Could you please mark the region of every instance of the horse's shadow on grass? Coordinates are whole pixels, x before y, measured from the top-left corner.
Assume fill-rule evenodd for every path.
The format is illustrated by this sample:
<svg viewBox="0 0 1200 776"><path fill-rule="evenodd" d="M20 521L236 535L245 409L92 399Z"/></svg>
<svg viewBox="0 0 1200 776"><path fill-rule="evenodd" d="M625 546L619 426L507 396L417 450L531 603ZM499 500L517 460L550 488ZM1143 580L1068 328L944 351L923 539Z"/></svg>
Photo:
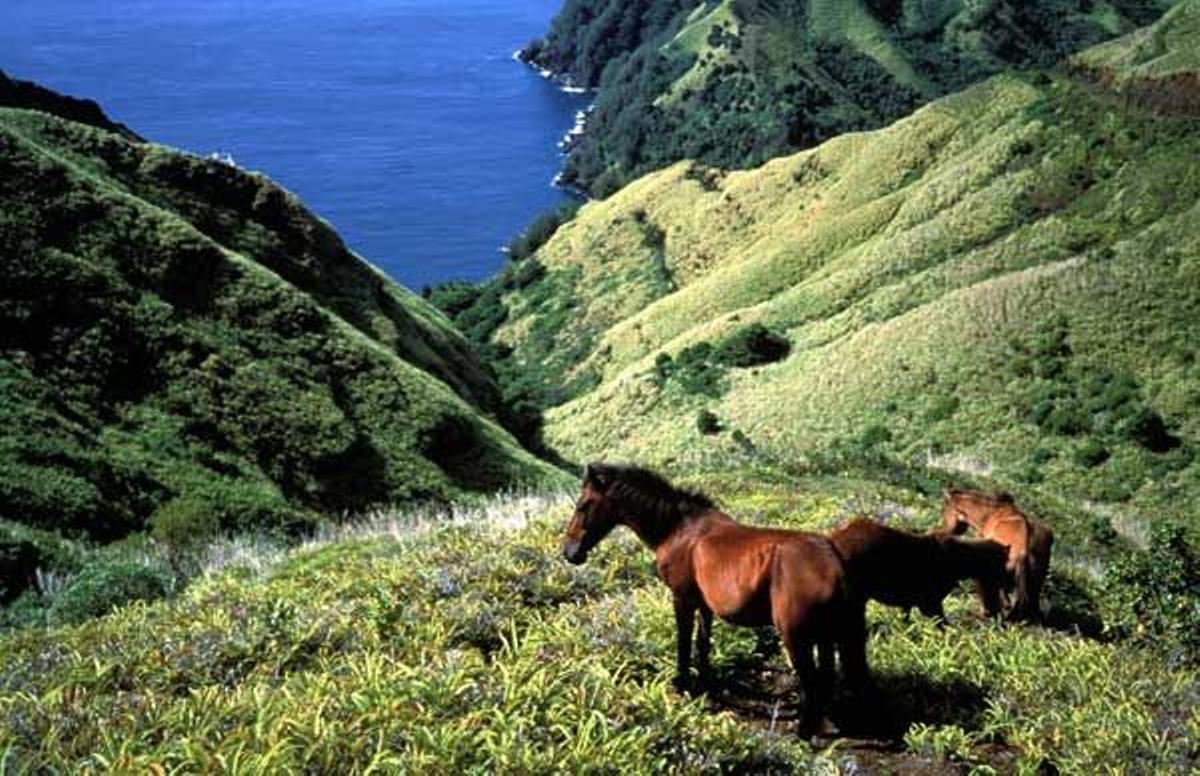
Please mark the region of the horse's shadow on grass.
<svg viewBox="0 0 1200 776"><path fill-rule="evenodd" d="M1076 579L1066 574L1052 574L1048 577L1043 594L1046 610L1040 623L1044 627L1078 636L1105 641L1104 622L1095 598L1085 585Z"/></svg>
<svg viewBox="0 0 1200 776"><path fill-rule="evenodd" d="M842 737L864 740L883 748L902 748L904 735L914 723L937 725L955 724L967 731L981 729L986 705L986 688L961 681L939 682L921 674L874 672L872 688L856 693L838 690L830 714ZM713 676L705 690L707 705L713 711L728 711L749 722L779 733L800 732L800 704L802 698L794 672L778 651L758 650L755 654L713 666Z"/></svg>

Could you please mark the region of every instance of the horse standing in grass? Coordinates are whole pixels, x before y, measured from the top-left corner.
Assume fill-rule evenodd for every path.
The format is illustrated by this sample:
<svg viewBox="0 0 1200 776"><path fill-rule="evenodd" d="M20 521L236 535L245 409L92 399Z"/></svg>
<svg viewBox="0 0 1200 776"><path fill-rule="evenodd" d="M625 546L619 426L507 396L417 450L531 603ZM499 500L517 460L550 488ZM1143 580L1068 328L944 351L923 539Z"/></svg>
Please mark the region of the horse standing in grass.
<svg viewBox="0 0 1200 776"><path fill-rule="evenodd" d="M677 638L677 686L689 685L693 630L699 612L696 648L701 681L708 680L712 615L739 626L774 626L805 691L805 727L829 730L825 710L833 691L835 648L839 653L848 682L866 683L865 626L862 608L853 606L844 587L842 563L828 538L812 533L745 526L717 509L707 496L675 488L659 475L638 467L594 464L587 466L581 494L569 524L563 546L564 557L573 564L583 564L590 550L618 525L626 525L654 552L658 575L673 593Z"/></svg>
<svg viewBox="0 0 1200 776"><path fill-rule="evenodd" d="M953 489L944 492L943 523L947 529L959 533L971 528L980 536L1005 546L1007 550L1007 567L1012 576L1011 597L1008 607L1008 618L1015 620L1035 618L1040 615L1040 592L1049 570L1053 536L1052 530L1045 524L1029 518L1018 510L1011 496L1005 493L989 494L973 490Z"/></svg>
<svg viewBox="0 0 1200 776"><path fill-rule="evenodd" d="M1008 552L1006 547L991 540L962 538L943 530L922 535L894 529L867 518L855 518L831 533L830 539L841 557L850 594L864 607L867 599L907 609L915 607L927 616L944 621L943 600L962 580L974 579L985 615L992 616L1000 610L1000 590L1007 584L1009 575L1006 567Z"/></svg>

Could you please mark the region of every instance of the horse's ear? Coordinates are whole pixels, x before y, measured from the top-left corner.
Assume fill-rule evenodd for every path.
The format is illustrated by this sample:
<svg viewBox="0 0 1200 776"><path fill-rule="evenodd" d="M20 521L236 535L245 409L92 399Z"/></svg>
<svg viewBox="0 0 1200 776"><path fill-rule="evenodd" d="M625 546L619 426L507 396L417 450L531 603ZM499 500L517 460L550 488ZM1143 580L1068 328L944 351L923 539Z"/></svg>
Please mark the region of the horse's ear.
<svg viewBox="0 0 1200 776"><path fill-rule="evenodd" d="M606 469L602 464L594 463L588 463L585 468L584 478L586 482L590 483L600 489L605 489L608 485L611 479Z"/></svg>

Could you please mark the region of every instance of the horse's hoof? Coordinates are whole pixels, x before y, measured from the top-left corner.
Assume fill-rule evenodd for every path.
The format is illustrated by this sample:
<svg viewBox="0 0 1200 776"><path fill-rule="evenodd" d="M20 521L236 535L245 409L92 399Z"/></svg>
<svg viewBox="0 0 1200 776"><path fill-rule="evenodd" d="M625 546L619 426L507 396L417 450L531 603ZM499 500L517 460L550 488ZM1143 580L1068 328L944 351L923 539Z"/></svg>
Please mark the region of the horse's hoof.
<svg viewBox="0 0 1200 776"><path fill-rule="evenodd" d="M685 675L677 675L672 678L672 685L677 692L684 693L688 693L692 688L693 684L691 678Z"/></svg>

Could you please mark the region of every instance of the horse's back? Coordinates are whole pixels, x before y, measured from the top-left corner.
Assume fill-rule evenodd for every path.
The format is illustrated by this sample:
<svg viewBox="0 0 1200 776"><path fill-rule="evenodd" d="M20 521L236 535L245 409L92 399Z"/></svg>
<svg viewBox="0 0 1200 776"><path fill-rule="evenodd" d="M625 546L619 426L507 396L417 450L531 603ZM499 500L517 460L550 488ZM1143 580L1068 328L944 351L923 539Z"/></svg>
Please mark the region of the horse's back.
<svg viewBox="0 0 1200 776"><path fill-rule="evenodd" d="M892 528L865 518L857 518L835 530L829 535L844 564L848 586L853 594L898 606L917 606L932 595L941 592L939 581L948 576L944 568L947 559L938 536L915 534Z"/></svg>
<svg viewBox="0 0 1200 776"><path fill-rule="evenodd" d="M707 605L721 617L737 624L761 624L778 619L777 607L785 606L794 610L794 616L803 619L811 612L819 610L842 595L842 570L840 561L830 542L822 536L805 532L751 527L729 521L715 521L699 529L691 548L691 561L696 583Z"/></svg>

